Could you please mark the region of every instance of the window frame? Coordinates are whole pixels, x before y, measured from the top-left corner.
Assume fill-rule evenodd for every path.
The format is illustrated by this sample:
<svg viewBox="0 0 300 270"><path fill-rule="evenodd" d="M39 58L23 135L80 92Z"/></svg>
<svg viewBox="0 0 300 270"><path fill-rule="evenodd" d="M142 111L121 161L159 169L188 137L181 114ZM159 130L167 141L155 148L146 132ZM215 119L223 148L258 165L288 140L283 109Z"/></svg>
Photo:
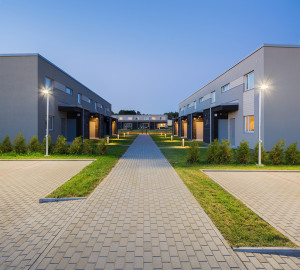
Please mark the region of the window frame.
<svg viewBox="0 0 300 270"><path fill-rule="evenodd" d="M255 87L255 77L254 70L244 75L244 91L248 91L255 88L254 85ZM249 87L249 75L250 75L253 74L253 86L251 87Z"/></svg>
<svg viewBox="0 0 300 270"><path fill-rule="evenodd" d="M54 87L54 80L47 76L45 76L44 85L46 89L50 90L50 93L53 93ZM48 79L50 81L51 85L50 87L47 86L46 81Z"/></svg>
<svg viewBox="0 0 300 270"><path fill-rule="evenodd" d="M201 103L205 101L203 99L205 98L201 97L199 99L199 103Z"/></svg>
<svg viewBox="0 0 300 270"><path fill-rule="evenodd" d="M216 101L216 91L215 90L211 92L211 103L215 103ZM213 99L213 97L214 97L214 98Z"/></svg>
<svg viewBox="0 0 300 270"><path fill-rule="evenodd" d="M66 94L73 95L73 90L71 88L67 87L66 86L65 92ZM68 93L68 90L70 90L70 93Z"/></svg>
<svg viewBox="0 0 300 270"><path fill-rule="evenodd" d="M78 92L77 99L78 104L82 105L82 95L83 94L79 93Z"/></svg>
<svg viewBox="0 0 300 270"><path fill-rule="evenodd" d="M221 87L221 91L222 93L226 92L230 90L230 83L226 84ZM227 87L228 87L228 89L224 89Z"/></svg>

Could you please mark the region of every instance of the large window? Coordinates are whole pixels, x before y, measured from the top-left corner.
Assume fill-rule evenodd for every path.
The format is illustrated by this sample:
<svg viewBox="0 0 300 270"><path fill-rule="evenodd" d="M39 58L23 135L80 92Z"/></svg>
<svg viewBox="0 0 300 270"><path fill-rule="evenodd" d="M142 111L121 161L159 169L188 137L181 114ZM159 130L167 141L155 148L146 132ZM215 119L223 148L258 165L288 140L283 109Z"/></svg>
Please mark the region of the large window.
<svg viewBox="0 0 300 270"><path fill-rule="evenodd" d="M244 117L245 123L245 132L248 133L253 133L254 131L254 115L249 115L251 116L246 116Z"/></svg>
<svg viewBox="0 0 300 270"><path fill-rule="evenodd" d="M230 89L229 84L227 84L221 87L221 91L224 92L228 91Z"/></svg>
<svg viewBox="0 0 300 270"><path fill-rule="evenodd" d="M47 77L45 77L45 88L52 92L53 92L53 80Z"/></svg>
<svg viewBox="0 0 300 270"><path fill-rule="evenodd" d="M211 91L211 103L215 103L216 99L216 94L214 90L212 93Z"/></svg>
<svg viewBox="0 0 300 270"><path fill-rule="evenodd" d="M79 95L78 93L78 104L81 104L81 98L82 98L80 93Z"/></svg>
<svg viewBox="0 0 300 270"><path fill-rule="evenodd" d="M249 90L254 88L254 71L251 72L246 75L245 76L245 91Z"/></svg>
<svg viewBox="0 0 300 270"><path fill-rule="evenodd" d="M202 97L200 98L199 99L199 103L203 102L203 97Z"/></svg>

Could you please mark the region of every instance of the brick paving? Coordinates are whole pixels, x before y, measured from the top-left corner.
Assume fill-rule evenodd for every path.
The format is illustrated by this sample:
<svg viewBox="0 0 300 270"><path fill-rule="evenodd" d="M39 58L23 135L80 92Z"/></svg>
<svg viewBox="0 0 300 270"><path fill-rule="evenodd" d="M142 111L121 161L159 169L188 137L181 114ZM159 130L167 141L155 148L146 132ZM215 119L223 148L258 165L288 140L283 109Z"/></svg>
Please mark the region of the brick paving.
<svg viewBox="0 0 300 270"><path fill-rule="evenodd" d="M51 163L42 170L37 170L43 163L24 163L24 168L13 172L14 166L2 171L3 163L0 163L0 205L6 214L1 221L0 268L33 269L244 269L244 265L249 269L299 269L300 265L296 259L291 257L265 255L246 253L234 253L174 170L148 135L140 135L131 146L112 171L86 200L44 204L37 204L37 198L44 196L66 180L68 174L75 174L81 169L78 162L73 168L57 168ZM25 175L25 171L36 170L21 187ZM8 199L16 193L16 205ZM24 193L23 202L17 200ZM44 179L40 174L52 176ZM7 191L11 194L4 198ZM25 188L26 192L18 191Z"/></svg>

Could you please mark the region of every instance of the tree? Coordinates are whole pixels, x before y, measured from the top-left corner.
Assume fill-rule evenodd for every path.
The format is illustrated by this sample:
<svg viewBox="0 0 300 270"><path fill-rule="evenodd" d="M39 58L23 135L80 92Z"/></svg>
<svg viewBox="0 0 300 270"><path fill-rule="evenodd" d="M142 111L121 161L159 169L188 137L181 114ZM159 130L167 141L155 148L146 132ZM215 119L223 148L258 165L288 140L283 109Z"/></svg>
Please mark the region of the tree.
<svg viewBox="0 0 300 270"><path fill-rule="evenodd" d="M167 112L169 113L165 113L163 114L168 115L168 119L170 120L174 118L176 118L180 115L179 114L178 112Z"/></svg>
<svg viewBox="0 0 300 270"><path fill-rule="evenodd" d="M118 114L121 115L137 115L137 112L134 110L120 110Z"/></svg>

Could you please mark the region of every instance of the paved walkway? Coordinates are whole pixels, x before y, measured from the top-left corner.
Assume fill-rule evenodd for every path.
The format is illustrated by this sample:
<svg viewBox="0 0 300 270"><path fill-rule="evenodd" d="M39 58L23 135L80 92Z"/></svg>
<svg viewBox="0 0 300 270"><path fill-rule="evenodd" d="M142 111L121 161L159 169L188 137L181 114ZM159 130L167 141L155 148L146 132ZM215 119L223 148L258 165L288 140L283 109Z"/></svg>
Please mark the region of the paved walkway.
<svg viewBox="0 0 300 270"><path fill-rule="evenodd" d="M249 269L300 269L300 263L294 258L282 256L267 256L233 252L176 173L149 136L140 135L106 178L95 190L87 200L44 204L37 204L35 199L27 199L31 193L24 193L24 207L21 201L17 204L24 208L22 213L13 203L8 206L16 215L9 215L1 221L0 270L9 267L32 269L244 269L244 265ZM57 186L61 180L53 184L49 179L41 185L37 182L30 186L34 194L46 194ZM44 169L55 178L56 172L62 177L67 174L63 168L57 169L53 167ZM9 189L10 181L5 175L4 188ZM11 188L21 195L17 184ZM38 185L44 187L39 191L33 191ZM9 200L3 200L0 193L0 205ZM20 171L19 178L25 175ZM27 164L33 167L39 164ZM3 180L0 175L0 185ZM76 173L81 168L76 168Z"/></svg>
<svg viewBox="0 0 300 270"><path fill-rule="evenodd" d="M254 211L297 244L300 245L300 172L206 172L206 174L243 202Z"/></svg>

